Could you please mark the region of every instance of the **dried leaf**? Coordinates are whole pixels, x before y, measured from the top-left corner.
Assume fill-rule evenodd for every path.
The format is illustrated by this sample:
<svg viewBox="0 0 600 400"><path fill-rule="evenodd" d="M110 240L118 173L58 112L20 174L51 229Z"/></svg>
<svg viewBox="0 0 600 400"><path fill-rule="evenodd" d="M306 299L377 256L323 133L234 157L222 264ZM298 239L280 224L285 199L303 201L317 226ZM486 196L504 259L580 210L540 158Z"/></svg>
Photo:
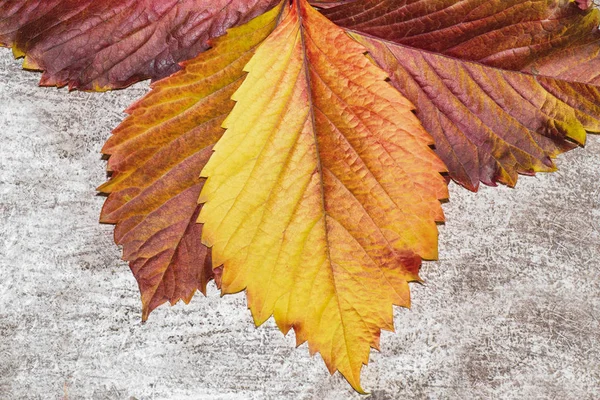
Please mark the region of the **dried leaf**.
<svg viewBox="0 0 600 400"><path fill-rule="evenodd" d="M179 70L179 62L192 58L209 47L208 40L224 34L226 29L246 22L278 3L279 0L168 0L161 1L116 0L5 0L0 5L0 45L11 46L16 57L25 56L24 68L44 71L40 84L46 86L68 86L72 89L93 90L97 91L125 87L140 80L163 78Z"/></svg>
<svg viewBox="0 0 600 400"><path fill-rule="evenodd" d="M197 0L139 1L9 0L0 4L0 42L26 57L25 67L45 70L41 84L99 90L122 87L140 79L161 77L179 69L177 62L212 47L184 65L184 70L154 84L151 93L128 110L129 115L105 146L112 178L99 189L109 195L101 215L102 222L116 224L115 238L138 281L142 295L143 319L162 302L188 301L212 279L221 283L224 294L246 290L249 306L257 326L272 316L283 333L294 329L298 344L307 342L311 353L320 352L331 373L337 370L360 392L360 368L369 361L370 348L379 348L380 329L393 330L392 305L410 306L409 282L418 281L421 259L437 259L437 226L444 219L439 200L448 197L443 173L447 169L431 148L434 143L452 178L473 191L480 183L515 185L518 175L555 170L552 157L585 142L586 132L600 132L599 13L588 0L293 0L262 14L276 4L274 0ZM245 23L223 37L212 41L228 27ZM309 3L321 10L344 31L311 7Z"/></svg>
<svg viewBox="0 0 600 400"><path fill-rule="evenodd" d="M355 32L354 37L362 42L379 65L390 74L393 85L415 105L417 115L436 142L436 150L447 166L451 177L469 190L477 190L480 182L494 186L497 181L514 187L518 174L529 174L556 170L552 158L563 152L585 143L585 131L598 132L600 128L600 94L597 86L584 83L596 81L598 73L593 59L580 60L578 56L582 47L598 52L600 42L592 42L598 35L599 14L597 9L582 11L576 4L543 0L531 3L514 0L489 1L469 0L464 1L444 0L428 2L397 0L370 1L352 3L323 11L334 21ZM558 67L561 63L575 71L572 76L563 68ZM546 72L550 75L532 74L532 69ZM553 79L568 76L570 81Z"/></svg>
<svg viewBox="0 0 600 400"><path fill-rule="evenodd" d="M364 56L365 49L303 1L295 1L287 17L260 47L245 69L250 73L232 98L238 102L223 124L227 129L202 173L207 178L199 202L205 202L198 220L204 223L203 242L212 247L214 267L223 265L222 293L247 292L248 304L256 324L263 324L272 314L283 333L294 328L298 344L307 341L311 352L320 352L331 373L338 369L356 390L360 391L360 368L368 362L370 347L379 348L380 329L393 330L392 305L409 306L408 282L417 281L422 258L437 258L437 222L444 220L439 200L447 197L447 187L440 173L445 168L429 146L434 144L412 112L413 106L386 82L386 74Z"/></svg>
<svg viewBox="0 0 600 400"><path fill-rule="evenodd" d="M515 70L525 70L535 64L539 59L598 39L598 26L600 22L600 12L594 8L581 9L573 1L541 0L524 1L520 0L365 0L352 2L324 11L325 15L338 25L357 32L414 48L442 54L463 60L474 61L494 67Z"/></svg>
<svg viewBox="0 0 600 400"><path fill-rule="evenodd" d="M182 71L153 85L151 92L128 110L131 115L118 127L104 147L103 152L110 155L108 167L113 177L98 190L109 194L102 211L101 222L116 224L115 242L124 246L123 258L128 261L140 287L144 321L153 309L168 300L172 305L182 298L187 304L197 289L205 292L207 282L213 278L210 250L200 242L202 226L195 222L200 210L197 200L204 181L199 175L223 132L221 124L234 105L230 98L243 81L243 68L254 53L256 46L263 41L274 28L280 8L276 8L242 26L231 29L226 35L214 41L212 49L185 63Z"/></svg>

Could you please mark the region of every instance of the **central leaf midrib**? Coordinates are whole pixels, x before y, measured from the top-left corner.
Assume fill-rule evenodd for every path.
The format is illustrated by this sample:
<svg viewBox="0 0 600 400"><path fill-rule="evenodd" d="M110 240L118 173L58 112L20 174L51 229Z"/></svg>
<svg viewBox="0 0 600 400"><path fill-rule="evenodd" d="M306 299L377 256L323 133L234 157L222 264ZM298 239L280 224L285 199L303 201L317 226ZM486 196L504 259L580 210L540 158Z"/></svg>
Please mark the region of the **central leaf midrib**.
<svg viewBox="0 0 600 400"><path fill-rule="evenodd" d="M306 39L307 32L305 32L303 17L304 7L311 7L301 0L294 0L297 8L303 58L303 69L305 74L307 85L307 99L309 107L309 114L311 119L313 136L315 148L315 154L319 176L319 181L323 214L323 218L324 232L326 244L326 256L331 270L331 274L333 282L333 287L340 317L340 321L343 332L346 351L346 357L350 358L350 347L347 336L347 329L345 325L340 299L337 287L336 278L333 269L334 264L331 257L327 218L331 217L327 211L326 206L324 178L322 161L320 155L316 121L313 109L314 109L312 88L312 84L310 76L308 58ZM350 365L350 374L355 375Z"/></svg>

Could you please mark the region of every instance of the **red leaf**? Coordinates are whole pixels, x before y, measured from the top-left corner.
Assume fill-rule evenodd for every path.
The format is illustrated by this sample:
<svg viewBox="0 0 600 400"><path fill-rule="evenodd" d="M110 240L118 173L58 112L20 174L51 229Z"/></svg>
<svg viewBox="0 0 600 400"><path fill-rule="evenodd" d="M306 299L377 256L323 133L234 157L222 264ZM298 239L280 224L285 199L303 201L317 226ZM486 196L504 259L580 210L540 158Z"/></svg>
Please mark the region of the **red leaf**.
<svg viewBox="0 0 600 400"><path fill-rule="evenodd" d="M416 105L418 115L426 128L435 138L437 151L448 167L450 176L460 184L476 191L480 182L494 186L497 181L512 186L516 183L518 173L527 174L555 169L552 157L585 142L585 131L596 132L600 130L600 96L597 88L586 83L597 83L600 69L599 11L580 4L541 0L524 2L520 0L433 0L428 2L413 0L366 0L342 5L323 11L335 22L354 32L363 32L371 38L362 38L376 60L389 74L395 86Z"/></svg>
<svg viewBox="0 0 600 400"><path fill-rule="evenodd" d="M546 0L523 1L519 0L430 0L426 1L412 0L365 0L349 3L322 12L333 21L346 28L400 44L505 69L528 71L541 58L556 54L554 60L561 62L563 57L560 53L593 41L598 49L600 14L597 9L583 7L585 1L578 2L579 8L574 2L569 3ZM573 74L578 81L589 81L585 75Z"/></svg>
<svg viewBox="0 0 600 400"><path fill-rule="evenodd" d="M16 56L25 56L24 68L44 71L40 84L46 86L68 86L72 89L103 90L125 87L140 80L166 77L180 69L179 62L192 58L209 47L209 39L224 34L227 28L244 23L278 3L277 0L62 0L5 0L0 5L0 45L12 46Z"/></svg>
<svg viewBox="0 0 600 400"><path fill-rule="evenodd" d="M531 175L536 172L548 172L556 170L551 158L585 142L586 131L600 132L600 88L576 82L569 82L490 67L379 40L356 35L381 67L390 73L392 83L416 106L417 115L427 130L435 139L437 152L447 165L452 178L470 190L477 190L480 181L488 185L500 182L513 187L516 183L518 173Z"/></svg>

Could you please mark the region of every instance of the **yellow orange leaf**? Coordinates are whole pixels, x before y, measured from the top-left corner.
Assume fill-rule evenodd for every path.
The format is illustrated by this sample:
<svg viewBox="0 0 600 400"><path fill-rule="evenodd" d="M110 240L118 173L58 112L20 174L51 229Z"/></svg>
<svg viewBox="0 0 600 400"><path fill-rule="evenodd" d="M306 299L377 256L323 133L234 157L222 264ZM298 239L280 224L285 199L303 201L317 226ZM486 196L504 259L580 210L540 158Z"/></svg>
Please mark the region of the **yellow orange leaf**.
<svg viewBox="0 0 600 400"><path fill-rule="evenodd" d="M223 266L222 293L247 292L248 303L256 324L261 324L272 315L283 333L294 328L298 344L307 341L311 352L320 352L330 371L339 370L356 390L360 390L360 368L368 362L371 347L378 348L380 329L393 330L392 305L410 306L408 282L419 280L418 272L422 259L435 259L437 255L437 222L444 220L439 200L447 197L446 183L440 173L446 169L430 147L434 143L412 112L414 106L386 82L387 74L367 59L363 47L301 0L295 1L282 22L260 47L245 68L250 73L232 98L238 103L222 125L227 129L202 173L207 179L199 199L204 204L198 220L204 223L203 242L212 247L213 267Z"/></svg>
<svg viewBox="0 0 600 400"><path fill-rule="evenodd" d="M188 303L197 289L205 292L207 282L213 278L209 249L200 242L202 226L196 223L199 210L197 199L204 182L199 176L223 130L221 124L234 105L230 98L246 76L243 68L254 53L256 48L274 29L281 7L276 8L244 25L232 29L224 36L214 41L212 49L185 63L183 71L153 85L151 92L127 111L131 114L115 131L102 150L110 156L108 167L113 177L98 190L109 194L102 211L101 222L116 224L115 241L124 246L123 258L128 261L140 287L144 321L154 308L167 301L173 304L182 299Z"/></svg>

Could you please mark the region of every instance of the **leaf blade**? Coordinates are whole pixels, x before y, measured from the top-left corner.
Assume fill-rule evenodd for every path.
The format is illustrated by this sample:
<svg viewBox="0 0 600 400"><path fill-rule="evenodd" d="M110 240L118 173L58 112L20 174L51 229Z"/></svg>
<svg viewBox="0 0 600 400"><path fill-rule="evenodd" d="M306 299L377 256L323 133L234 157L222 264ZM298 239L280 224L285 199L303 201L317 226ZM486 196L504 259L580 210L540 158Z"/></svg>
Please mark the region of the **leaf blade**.
<svg viewBox="0 0 600 400"><path fill-rule="evenodd" d="M557 60L564 58L559 53L568 52L574 47L592 41L598 43L600 10L573 1L559 2L552 0L536 0L525 2L518 0L464 0L439 0L427 2L412 0L366 0L361 2L351 2L322 12L335 23L357 32L407 46L504 69L530 71L540 58L547 57ZM585 75L579 74L576 80L587 79Z"/></svg>
<svg viewBox="0 0 600 400"><path fill-rule="evenodd" d="M600 128L600 94L597 87L575 82L568 82L490 67L359 35L352 36L361 42L381 67L390 73L392 83L410 100L416 102L417 115L427 129L436 139L436 151L448 166L451 178L467 188L476 191L480 181L488 185L495 185L497 181L513 187L516 183L518 174L529 174L556 170L552 158L585 142L586 131L598 132Z"/></svg>
<svg viewBox="0 0 600 400"><path fill-rule="evenodd" d="M142 317L145 321L152 310L167 301L173 304L180 300L189 302L197 289L206 293L206 285L214 276L209 249L200 242L202 228L196 221L201 207L196 202L204 182L199 176L223 130L221 124L233 106L230 97L240 85L244 77L243 67L251 57L256 47L274 28L281 7L277 7L244 25L230 30L226 35L214 41L212 49L185 63L184 70L154 84L151 92L128 110L130 115L115 131L102 150L110 155L108 167L113 173L111 179L98 189L109 195L101 212L101 222L115 224L115 242L124 246L123 258L128 261L140 287L143 308ZM218 280L221 271L216 271Z"/></svg>
<svg viewBox="0 0 600 400"><path fill-rule="evenodd" d="M320 352L331 372L340 371L356 390L360 391L360 367L368 362L370 347L378 347L380 329L393 329L392 304L409 306L408 282L417 280L421 258L437 258L437 221L444 220L439 199L447 197L446 185L440 173L445 168L428 146L433 142L412 114L412 106L385 82L386 75L364 56L364 49L302 1L294 3L289 13L276 30L262 45L246 67L250 74L233 97L237 102L224 124L227 130L201 175L208 177L198 202L204 203L199 220L204 224L203 241L213 249L213 266L223 265L222 290L224 294L245 290L255 323L259 325L272 315L282 331L295 330L298 344L308 341L311 353Z"/></svg>
<svg viewBox="0 0 600 400"><path fill-rule="evenodd" d="M48 1L28 0L9 0L0 4L0 45L12 47L16 57L25 56L24 68L45 71L39 84L47 86L68 86L72 89L100 91L125 87L137 81L150 78L154 80L165 77L179 70L179 62L192 58L209 47L208 43L210 39L224 34L226 29L246 22L276 5L278 0L237 0L232 2L223 0L148 1L90 0L52 0Z"/></svg>
<svg viewBox="0 0 600 400"><path fill-rule="evenodd" d="M448 167L451 179L475 192L481 183L493 186L498 182L514 187L518 175L553 171L556 167L551 159L563 152L585 143L586 131L596 132L599 115L597 89L588 85L596 85L598 80L597 66L600 43L600 11L586 2L541 0L529 2L507 0L441 0L426 3L412 0L367 0L345 4L322 11L326 16L369 41L376 60L392 77L395 87L416 104L419 117L436 140L436 150Z"/></svg>

